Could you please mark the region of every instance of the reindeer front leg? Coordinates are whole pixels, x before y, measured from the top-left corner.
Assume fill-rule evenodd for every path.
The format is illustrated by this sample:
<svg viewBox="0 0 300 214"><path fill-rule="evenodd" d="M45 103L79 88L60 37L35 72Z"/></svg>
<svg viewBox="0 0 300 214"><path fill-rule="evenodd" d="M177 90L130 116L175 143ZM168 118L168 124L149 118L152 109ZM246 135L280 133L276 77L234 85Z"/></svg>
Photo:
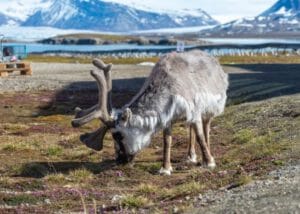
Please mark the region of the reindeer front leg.
<svg viewBox="0 0 300 214"><path fill-rule="evenodd" d="M163 166L160 170L159 173L163 175L171 175L171 173L173 170L171 164L171 147L172 141L171 130L171 126L163 130L164 145L163 150Z"/></svg>

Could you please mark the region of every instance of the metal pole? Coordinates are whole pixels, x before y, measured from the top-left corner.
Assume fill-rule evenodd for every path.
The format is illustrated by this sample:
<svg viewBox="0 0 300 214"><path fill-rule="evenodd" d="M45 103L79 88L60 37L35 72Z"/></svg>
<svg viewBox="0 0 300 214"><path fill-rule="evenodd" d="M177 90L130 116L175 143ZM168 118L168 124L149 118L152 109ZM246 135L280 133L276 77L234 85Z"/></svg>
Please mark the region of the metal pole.
<svg viewBox="0 0 300 214"><path fill-rule="evenodd" d="M2 34L0 34L0 45L1 57L1 61L4 61L3 52L3 45L4 35Z"/></svg>

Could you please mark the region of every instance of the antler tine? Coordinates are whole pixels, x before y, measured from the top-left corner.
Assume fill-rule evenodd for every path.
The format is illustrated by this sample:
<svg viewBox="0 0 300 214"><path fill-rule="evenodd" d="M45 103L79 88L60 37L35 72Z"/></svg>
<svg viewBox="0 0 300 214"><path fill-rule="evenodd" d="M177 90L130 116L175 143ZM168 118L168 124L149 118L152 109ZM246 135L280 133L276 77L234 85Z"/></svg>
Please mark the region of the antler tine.
<svg viewBox="0 0 300 214"><path fill-rule="evenodd" d="M110 113L112 109L112 104L111 97L112 91L111 93L112 88L112 84L111 75L112 64L109 64L107 65L102 61L98 59L94 59L92 63L98 68L104 71L104 76L105 76L108 93L108 99L107 104L108 112ZM83 110L78 107L75 110L75 119L78 118L80 118L84 116L89 114L94 111L94 110L99 108L98 104L95 105L87 109Z"/></svg>
<svg viewBox="0 0 300 214"><path fill-rule="evenodd" d="M87 109L83 110L81 108L77 107L75 109L75 118L80 118L92 112L97 109L98 109L98 104L95 105Z"/></svg>
<svg viewBox="0 0 300 214"><path fill-rule="evenodd" d="M111 76L112 64L105 64L102 60L98 59L94 59L93 61L93 65L98 68L104 71L104 73L107 85L108 95L108 112L111 112L112 108L112 97L111 99L112 93L112 81Z"/></svg>
<svg viewBox="0 0 300 214"><path fill-rule="evenodd" d="M90 112L90 113L79 118L75 118L72 122L72 126L74 127L78 127L83 125L87 123L96 118L100 118L101 121L107 126L111 126L113 121L112 120L109 115L107 109L107 86L105 78L103 73L102 72L91 70L91 74L96 80L98 88L99 94L97 108L92 108L94 107L90 108L94 110Z"/></svg>
<svg viewBox="0 0 300 214"><path fill-rule="evenodd" d="M98 101L99 109L102 113L102 118L99 119L105 120L102 122L105 122L111 120L111 119L108 112L107 105L107 97L108 95L107 84L104 76L103 73L98 71L93 70L92 69L91 74L96 80L98 88Z"/></svg>

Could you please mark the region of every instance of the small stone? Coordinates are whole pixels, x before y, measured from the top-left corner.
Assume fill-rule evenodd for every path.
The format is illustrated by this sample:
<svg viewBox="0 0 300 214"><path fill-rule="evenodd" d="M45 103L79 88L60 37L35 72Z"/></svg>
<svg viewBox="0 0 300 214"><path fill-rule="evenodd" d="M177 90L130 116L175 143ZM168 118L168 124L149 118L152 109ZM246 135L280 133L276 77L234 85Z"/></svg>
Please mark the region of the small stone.
<svg viewBox="0 0 300 214"><path fill-rule="evenodd" d="M198 197L199 200L202 200L203 198L202 194L199 194Z"/></svg>
<svg viewBox="0 0 300 214"><path fill-rule="evenodd" d="M112 199L112 202L118 202L125 196L118 195L114 195Z"/></svg>
<svg viewBox="0 0 300 214"><path fill-rule="evenodd" d="M51 203L50 199L46 199L43 201L47 204L51 204Z"/></svg>
<svg viewBox="0 0 300 214"><path fill-rule="evenodd" d="M190 200L190 196L186 196L185 198L187 201Z"/></svg>
<svg viewBox="0 0 300 214"><path fill-rule="evenodd" d="M175 206L173 209L173 213L178 213L179 212L179 208Z"/></svg>

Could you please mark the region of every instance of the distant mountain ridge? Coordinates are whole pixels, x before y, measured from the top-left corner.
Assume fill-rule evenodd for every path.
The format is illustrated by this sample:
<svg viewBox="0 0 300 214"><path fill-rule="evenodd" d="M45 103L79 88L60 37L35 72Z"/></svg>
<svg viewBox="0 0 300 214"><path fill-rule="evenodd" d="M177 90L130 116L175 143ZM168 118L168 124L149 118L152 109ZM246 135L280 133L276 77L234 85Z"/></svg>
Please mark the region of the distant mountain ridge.
<svg viewBox="0 0 300 214"><path fill-rule="evenodd" d="M19 20L11 17L4 14L0 13L0 26L5 25L14 25L18 24ZM1 31L0 33L1 35Z"/></svg>
<svg viewBox="0 0 300 214"><path fill-rule="evenodd" d="M276 34L289 34L300 33L300 0L279 0L271 7L259 15L255 17L251 18L245 18L234 21L221 25L220 25L208 30L201 31L200 34L207 36L238 36L251 35L255 36L259 35Z"/></svg>
<svg viewBox="0 0 300 214"><path fill-rule="evenodd" d="M1 13L0 14L0 25L3 25L8 23L8 17L5 15Z"/></svg>
<svg viewBox="0 0 300 214"><path fill-rule="evenodd" d="M261 14L260 16L267 16L271 14L281 13L285 12L296 13L300 11L300 1L298 0L281 0L277 2L273 5L273 6Z"/></svg>
<svg viewBox="0 0 300 214"><path fill-rule="evenodd" d="M146 11L121 4L98 0L67 0L63 1L59 0L35 0L40 7L34 8L26 8L26 14L19 15L22 17L27 17L24 20L20 19L15 23L21 26L43 26L54 27L64 29L76 29L93 30L115 32L124 32L142 30L146 30L164 28L200 26L215 25L220 24L201 9L192 11L191 13L185 12L181 13L169 12L164 12ZM7 16L1 18L0 14L0 24L8 24ZM19 4L21 0L12 0L13 3ZM6 11L2 12L0 7L0 12L4 13L11 14Z"/></svg>

